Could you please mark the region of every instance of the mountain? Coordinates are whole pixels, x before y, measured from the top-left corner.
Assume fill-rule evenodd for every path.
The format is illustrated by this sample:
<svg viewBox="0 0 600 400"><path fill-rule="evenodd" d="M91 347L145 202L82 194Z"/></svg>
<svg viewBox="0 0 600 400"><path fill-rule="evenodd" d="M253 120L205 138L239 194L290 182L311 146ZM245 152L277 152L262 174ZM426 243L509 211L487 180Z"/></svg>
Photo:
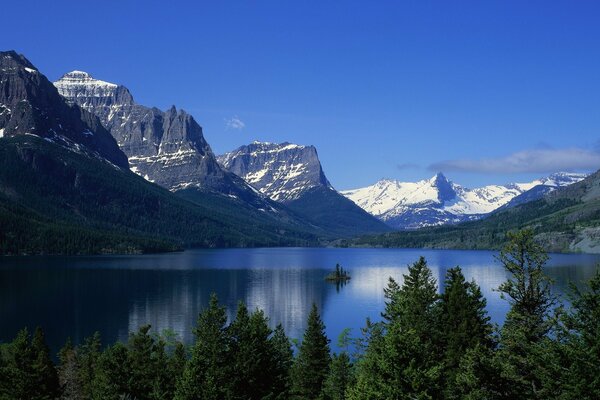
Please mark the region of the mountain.
<svg viewBox="0 0 600 400"><path fill-rule="evenodd" d="M191 246L209 247L286 246L317 245L324 233L273 201L261 200L268 209L258 209L241 199L214 192L206 192L199 196L199 192L188 189L177 195L129 171L127 158L111 135L100 123L98 118L74 104L69 105L56 89L28 60L14 52L0 52L0 102L2 109L0 124L0 240L0 254L70 254L131 253L173 250Z"/></svg>
<svg viewBox="0 0 600 400"><path fill-rule="evenodd" d="M128 89L124 86L95 79L88 73L81 71L72 71L62 76L54 85L69 104L75 104L98 117L116 140L122 151L127 155L132 171L148 180L173 191L195 188L205 192L214 192L238 198L253 204L256 208L269 209L270 205L240 178L220 167L213 152L204 137L202 129L192 116L174 106L165 111L137 104Z"/></svg>
<svg viewBox="0 0 600 400"><path fill-rule="evenodd" d="M217 157L218 162L226 169L241 177L247 182L271 199L282 202L291 201L301 197L304 192L312 188L318 187L333 188L324 174L319 160L316 148L312 146L302 146L286 142L279 144L254 141L251 145L242 146L233 151Z"/></svg>
<svg viewBox="0 0 600 400"><path fill-rule="evenodd" d="M600 253L600 170L575 183L555 189L538 199L494 212L486 218L476 221L462 223L457 225L425 228L414 231L406 231L377 236L364 237L348 244L364 246L445 248L478 249L498 249L506 242L506 232L526 228L533 229L536 239L550 252L581 252ZM546 183L552 181L556 184L565 183L563 179L557 180L551 177ZM533 186L539 188L540 184Z"/></svg>
<svg viewBox="0 0 600 400"><path fill-rule="evenodd" d="M449 181L441 172L430 179L416 182L401 182L393 180L382 180L371 186L358 189L342 191L342 194L370 213L393 227L400 229L416 229L424 227L452 224L479 219L500 208L508 208L526 202L538 199L558 187L566 186L581 180L587 175L581 174L559 173L527 183L516 183L504 185L490 185L478 188L470 189Z"/></svg>
<svg viewBox="0 0 600 400"><path fill-rule="evenodd" d="M0 137L9 137L32 134L36 135L69 148L74 151L86 152L108 161L119 167L128 169L128 161L113 138L101 124L95 116L77 107L71 107L66 104L51 83L23 56L13 51L0 52L0 74L2 78L0 82Z"/></svg>
<svg viewBox="0 0 600 400"><path fill-rule="evenodd" d="M287 207L301 215L313 224L341 236L348 236L370 232L383 232L390 229L338 193L329 182L324 173L315 147L298 145L285 142L280 144L259 142L254 142L217 157L218 161L227 170L241 177L260 192L272 199L282 203Z"/></svg>

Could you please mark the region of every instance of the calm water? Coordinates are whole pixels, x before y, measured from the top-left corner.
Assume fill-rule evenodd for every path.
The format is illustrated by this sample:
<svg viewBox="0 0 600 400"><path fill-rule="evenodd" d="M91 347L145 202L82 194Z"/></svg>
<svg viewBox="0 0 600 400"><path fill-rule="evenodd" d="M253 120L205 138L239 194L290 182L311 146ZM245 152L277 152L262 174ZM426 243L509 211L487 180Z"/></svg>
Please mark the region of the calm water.
<svg viewBox="0 0 600 400"><path fill-rule="evenodd" d="M489 313L495 322L501 323L508 307L494 290L505 278L504 269L495 261L493 252L396 249L336 249L278 248L263 249L192 250L181 253L143 256L55 257L18 257L0 258L0 341L11 340L20 328L42 326L52 349L57 350L69 335L76 343L98 330L105 341L126 340L128 332L148 323L156 329L172 328L188 343L194 339L191 332L199 312L207 303L211 292L215 292L226 306L230 317L234 315L237 302L242 300L252 308L264 309L273 324L282 323L291 337L301 337L311 304L315 302L321 311L333 344L341 331L348 326L357 337L367 317L378 320L384 305L383 289L390 275L400 281L409 264L422 255L426 257L439 283L447 269L460 264L469 279L475 278L488 300ZM552 255L546 272L555 280L554 291L564 293L570 281L580 282L592 276L600 259L598 255ZM335 285L326 283L323 278L338 263L351 272L352 280L338 291Z"/></svg>

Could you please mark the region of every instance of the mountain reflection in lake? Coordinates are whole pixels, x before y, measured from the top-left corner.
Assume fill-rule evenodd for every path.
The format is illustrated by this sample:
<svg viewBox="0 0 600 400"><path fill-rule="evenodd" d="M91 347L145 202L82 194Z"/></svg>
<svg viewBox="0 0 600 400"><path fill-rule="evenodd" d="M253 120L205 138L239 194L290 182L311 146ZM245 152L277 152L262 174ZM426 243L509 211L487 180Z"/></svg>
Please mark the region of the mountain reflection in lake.
<svg viewBox="0 0 600 400"><path fill-rule="evenodd" d="M495 260L493 252L390 249L367 249L280 248L264 249L191 250L182 253L142 256L67 257L9 257L0 259L0 341L11 340L21 327L43 326L52 349L56 351L69 336L76 344L95 331L100 331L105 341L126 340L128 333L150 323L155 330L172 329L187 343L194 341L192 332L198 314L207 303L211 293L215 292L227 309L228 317L234 317L238 301L245 301L250 309L260 308L269 316L272 326L281 323L290 337L301 338L311 305L314 301L321 311L334 349L337 336L346 327L352 328L353 335L358 336L367 318L378 320L384 304L383 290L390 276L400 281L408 265L424 254L438 282L443 282L446 270L457 265L462 267L467 278L477 280L488 301L488 309L495 322L502 323L508 305L495 290L505 278L505 272ZM556 293L564 293L570 281L580 282L592 276L600 257L592 255L553 255L547 269L548 274L555 280ZM338 262L351 274L352 279L340 289L324 280Z"/></svg>

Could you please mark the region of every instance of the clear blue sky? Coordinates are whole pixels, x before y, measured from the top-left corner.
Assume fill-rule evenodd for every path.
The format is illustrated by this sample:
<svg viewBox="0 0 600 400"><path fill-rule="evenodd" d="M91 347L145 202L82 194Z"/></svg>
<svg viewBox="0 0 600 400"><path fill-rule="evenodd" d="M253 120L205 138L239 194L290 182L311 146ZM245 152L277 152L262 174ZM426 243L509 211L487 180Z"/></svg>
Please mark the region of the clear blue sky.
<svg viewBox="0 0 600 400"><path fill-rule="evenodd" d="M52 80L73 69L86 70L97 78L127 85L139 103L164 109L173 104L195 115L216 154L255 140L315 144L329 179L339 189L364 186L384 177L405 180L423 179L440 169L450 178L468 186L526 180L554 170L594 170L600 168L600 3L596 1L338 1L169 1L157 2L111 1L30 1L3 3L0 48L22 52Z"/></svg>

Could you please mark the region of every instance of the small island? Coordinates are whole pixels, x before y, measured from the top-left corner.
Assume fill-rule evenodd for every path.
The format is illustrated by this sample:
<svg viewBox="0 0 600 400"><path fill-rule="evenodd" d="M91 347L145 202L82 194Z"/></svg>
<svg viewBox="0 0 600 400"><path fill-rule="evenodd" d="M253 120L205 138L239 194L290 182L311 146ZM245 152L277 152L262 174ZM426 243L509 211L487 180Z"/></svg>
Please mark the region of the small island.
<svg viewBox="0 0 600 400"><path fill-rule="evenodd" d="M326 281L338 283L345 283L349 280L351 279L351 278L347 271L346 271L341 267L339 263L337 263L335 269L335 271L326 276L325 279Z"/></svg>

